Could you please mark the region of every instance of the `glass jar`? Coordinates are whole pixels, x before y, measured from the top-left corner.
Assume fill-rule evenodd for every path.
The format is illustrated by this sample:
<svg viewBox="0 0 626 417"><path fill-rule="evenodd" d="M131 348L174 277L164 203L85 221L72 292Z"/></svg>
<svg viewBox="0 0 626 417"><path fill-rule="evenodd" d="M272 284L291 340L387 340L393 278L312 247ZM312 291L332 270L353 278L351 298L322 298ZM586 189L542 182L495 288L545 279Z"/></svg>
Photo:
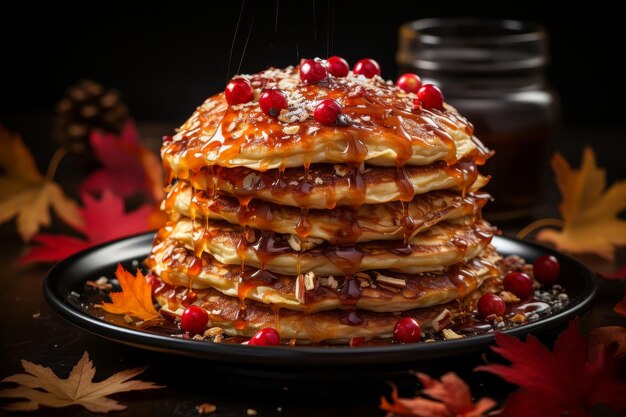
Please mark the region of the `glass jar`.
<svg viewBox="0 0 626 417"><path fill-rule="evenodd" d="M547 84L544 72L548 59L546 33L541 26L520 21L467 18L432 18L407 23L400 28L397 60L401 73L416 72L424 82L440 86L447 102L455 107L475 125L475 135L496 153L480 171L493 177L486 189L496 200L486 208L487 217L493 220L506 220L529 215L533 206L538 202L548 143L558 130L560 118L560 105L557 95Z"/></svg>

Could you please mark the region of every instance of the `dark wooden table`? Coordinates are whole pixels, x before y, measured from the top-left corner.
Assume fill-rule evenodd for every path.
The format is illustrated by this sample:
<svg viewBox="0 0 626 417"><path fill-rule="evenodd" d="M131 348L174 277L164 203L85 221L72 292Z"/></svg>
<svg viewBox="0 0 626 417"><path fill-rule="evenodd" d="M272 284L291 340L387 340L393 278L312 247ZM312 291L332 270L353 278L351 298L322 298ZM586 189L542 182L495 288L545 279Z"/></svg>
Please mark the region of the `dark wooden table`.
<svg viewBox="0 0 626 417"><path fill-rule="evenodd" d="M402 394L409 395L417 388L416 380L407 373L390 377L375 377L353 381L346 379L345 371L340 369L323 381L307 381L305 374L300 382L237 375L217 370L215 364L205 361L145 351L116 343L85 332L61 319L47 305L42 296L42 282L49 267L41 265L18 267L14 262L25 249L11 224L0 225L0 316L2 320L2 335L0 339L0 379L21 370L20 360L24 359L50 367L63 377L87 350L97 369L96 378L105 378L118 371L129 368L150 365L149 369L139 378L167 386L167 389L119 394L114 397L129 407L116 415L197 416L196 406L207 401L218 406L215 416L246 416L246 409L255 409L259 416L384 416L378 408L380 396L390 394L389 380L399 383ZM597 151L599 163L607 168L611 180L624 177L623 152L615 151L624 146L625 132L591 132L566 132L560 136L556 147L577 164L582 144L591 143ZM502 401L512 388L491 375L473 373L472 369L483 361L479 353L431 364L428 371L435 376L453 370L469 382L476 397L488 395ZM600 291L592 309L582 317L583 330L587 331L594 327L613 324L626 325L626 320L612 312L612 308L623 292L623 283L600 280ZM32 149L39 149L38 159L43 162L52 153L53 143L32 141L37 128L20 127L19 118L13 127L23 132ZM537 210L537 215L554 214L558 196L553 187L546 187L543 203ZM79 406L57 410L47 409L36 411L31 415L86 416L91 414ZM615 267L592 259L583 259L595 268L610 268ZM72 166L60 173L61 180L72 183ZM502 225L505 231L514 231L529 220L518 224ZM622 253L618 261L626 262Z"/></svg>

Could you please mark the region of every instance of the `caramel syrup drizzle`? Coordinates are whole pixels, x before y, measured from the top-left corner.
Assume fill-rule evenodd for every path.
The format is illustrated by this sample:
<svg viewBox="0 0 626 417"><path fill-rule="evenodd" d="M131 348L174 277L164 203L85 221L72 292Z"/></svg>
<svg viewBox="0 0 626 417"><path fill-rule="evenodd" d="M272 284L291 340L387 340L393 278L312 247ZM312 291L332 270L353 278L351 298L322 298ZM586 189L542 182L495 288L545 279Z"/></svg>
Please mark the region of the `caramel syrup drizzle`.
<svg viewBox="0 0 626 417"><path fill-rule="evenodd" d="M476 177L477 173L474 163L458 161L455 142L446 129L463 129L465 134L473 136L473 126L455 113L435 110L407 111L407 101L398 95L396 88L380 84L378 95L367 91L362 87L354 87L343 81L330 78L325 83L297 85L298 91L309 101L322 97L339 99L344 105L344 112L352 121L364 116L369 118L367 122L354 123L341 127L322 126L310 118L300 123L299 132L286 138L279 123L267 117L250 124L249 131L234 133L231 128L245 113L245 109L221 106L213 111L213 118L221 118L208 141L196 138L197 127L182 133L181 140L170 142L164 145L163 154L172 157L177 156L188 171L187 175L192 185L204 188L209 196L217 191L216 166L208 164L198 154L217 153L216 165L226 165L241 152L249 137L257 132L264 132L266 146L286 146L290 143L299 142L307 149L312 149L317 134L308 128L313 126L319 131L342 129L346 136L346 146L342 158L350 169L348 184L352 206L342 211L341 220L351 221L353 233L360 233L356 213L365 200L366 186L363 176L363 164L367 156L367 149L362 138L378 133L393 137L393 148L397 156L396 182L401 192L400 198L403 208L401 224L404 229L404 247L391 248L396 253L408 252L410 237L415 229L416 222L410 215L407 203L414 199L415 193L404 166L411 157L414 142L426 148L431 146L428 141L410 133L406 126L411 123L418 125L422 131L437 137L446 145L448 151L445 160L450 167L450 174L462 177L464 185L463 196L468 192L469 177ZM242 302L241 320L245 322L245 307L243 302L249 292L262 283L276 278L263 266L276 256L291 249L287 243L278 241L266 232L248 229L244 220L252 215L271 216L271 210L260 213L248 207L257 190L252 189L247 192L239 190L236 194L240 204L238 216L245 229L237 246L242 272L239 284L239 297ZM352 277L359 269L364 254L352 246L328 247L327 258L343 272L345 279L340 290L342 300L348 308L355 306L362 290ZM314 186L310 178L310 161L305 160L303 180L294 188L283 180L285 166L283 162L274 182L255 184L256 188L269 187L273 194L292 190L301 210L300 219L294 231L297 236L305 239L312 229L308 218L309 209L305 197ZM189 270L190 276L197 275L201 269L202 233L196 231L195 214L199 208L191 210L194 233L194 250L196 257ZM250 247L261 261L261 268L253 274L246 274L243 253ZM200 126L215 124L214 120L198 110L194 116ZM275 80L256 75L251 80L255 88L260 88ZM472 156L480 164L488 157L487 150L479 146ZM346 321L351 324L361 323L354 309L347 312ZM452 240L463 254L468 244L461 239ZM175 178L171 167L165 164L168 184ZM298 76L295 68L290 76ZM251 238L249 233L260 234Z"/></svg>

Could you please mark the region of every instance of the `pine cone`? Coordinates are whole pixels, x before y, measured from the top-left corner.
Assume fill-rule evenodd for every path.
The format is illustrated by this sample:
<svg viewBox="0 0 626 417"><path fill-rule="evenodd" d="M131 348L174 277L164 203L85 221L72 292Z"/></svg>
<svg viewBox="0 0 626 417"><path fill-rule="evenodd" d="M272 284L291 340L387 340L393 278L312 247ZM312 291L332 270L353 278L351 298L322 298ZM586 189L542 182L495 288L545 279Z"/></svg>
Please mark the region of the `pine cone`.
<svg viewBox="0 0 626 417"><path fill-rule="evenodd" d="M128 109L121 100L119 92L113 89L106 89L99 83L89 80L81 80L74 85L69 87L64 98L57 103L56 109L57 113L55 127L55 137L69 152L81 154L90 153L89 134L94 130L102 130L107 132L119 134L122 127L128 116Z"/></svg>

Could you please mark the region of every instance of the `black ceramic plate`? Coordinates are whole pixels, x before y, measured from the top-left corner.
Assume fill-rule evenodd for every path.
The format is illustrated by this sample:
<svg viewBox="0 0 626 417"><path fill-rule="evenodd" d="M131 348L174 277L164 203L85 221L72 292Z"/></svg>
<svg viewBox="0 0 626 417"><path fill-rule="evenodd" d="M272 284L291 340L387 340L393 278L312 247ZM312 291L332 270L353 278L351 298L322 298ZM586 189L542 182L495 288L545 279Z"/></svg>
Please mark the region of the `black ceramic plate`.
<svg viewBox="0 0 626 417"><path fill-rule="evenodd" d="M132 261L142 261L147 255L152 244L153 234L148 233L102 245L77 254L59 263L49 272L44 285L45 297L50 304L63 318L84 329L105 338L141 348L157 351L204 358L232 367L264 369L262 368L300 369L304 368L345 366L391 367L403 364L416 364L484 349L492 340L494 334L484 334L460 339L417 344L372 346L355 348L343 347L254 347L229 343L219 344L183 339L149 332L110 323L84 310L85 280L94 280L103 275L112 276L118 262L132 269ZM507 237L495 237L493 243L502 255L516 254L531 262L540 255L553 254L559 259L561 267L560 282L572 301L565 308L540 320L508 330L508 334L519 335L540 332L564 325L569 319L582 313L590 304L596 292L596 278L592 272L573 258L536 244Z"/></svg>

